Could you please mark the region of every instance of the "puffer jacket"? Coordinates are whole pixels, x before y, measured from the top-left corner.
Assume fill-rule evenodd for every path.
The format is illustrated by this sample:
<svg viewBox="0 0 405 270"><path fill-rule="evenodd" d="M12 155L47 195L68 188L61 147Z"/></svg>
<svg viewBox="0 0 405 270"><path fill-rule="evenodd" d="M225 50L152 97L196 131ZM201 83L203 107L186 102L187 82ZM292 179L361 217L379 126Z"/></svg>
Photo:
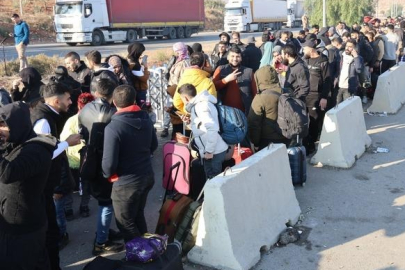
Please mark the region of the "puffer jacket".
<svg viewBox="0 0 405 270"><path fill-rule="evenodd" d="M286 74L286 78L285 82L284 87L288 89L291 89L294 96L304 101L310 90L309 75L309 71L301 58L297 57L294 62L289 65L289 68Z"/></svg>
<svg viewBox="0 0 405 270"><path fill-rule="evenodd" d="M195 142L199 150L200 156L203 157L205 152L216 154L222 153L228 149L228 145L223 140L219 133L220 127L219 128L218 112L216 107L217 99L207 91L203 91L196 96L187 104L186 109L191 115L191 127L195 140Z"/></svg>
<svg viewBox="0 0 405 270"><path fill-rule="evenodd" d="M217 97L216 89L214 84L210 78L210 74L202 69L194 67L191 67L184 70L173 98L173 103L174 107L181 111L186 112L184 105L178 92L178 90L182 85L187 84L192 84L197 89L197 94L202 92L202 91L206 90L215 97Z"/></svg>

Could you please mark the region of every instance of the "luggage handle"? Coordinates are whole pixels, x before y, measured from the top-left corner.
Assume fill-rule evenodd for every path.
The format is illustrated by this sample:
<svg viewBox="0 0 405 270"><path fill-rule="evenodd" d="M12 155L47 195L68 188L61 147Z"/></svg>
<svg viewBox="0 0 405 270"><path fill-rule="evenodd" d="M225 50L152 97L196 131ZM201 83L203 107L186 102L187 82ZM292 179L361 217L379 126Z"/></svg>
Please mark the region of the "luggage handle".
<svg viewBox="0 0 405 270"><path fill-rule="evenodd" d="M177 178L181 163L179 160L178 162L171 166L169 170L170 179L168 179L164 195L162 204L162 208L166 200L167 195L169 186L170 184L170 180L172 176L172 173L175 168L177 168L174 181L173 182L173 189L171 191L175 190L175 186Z"/></svg>

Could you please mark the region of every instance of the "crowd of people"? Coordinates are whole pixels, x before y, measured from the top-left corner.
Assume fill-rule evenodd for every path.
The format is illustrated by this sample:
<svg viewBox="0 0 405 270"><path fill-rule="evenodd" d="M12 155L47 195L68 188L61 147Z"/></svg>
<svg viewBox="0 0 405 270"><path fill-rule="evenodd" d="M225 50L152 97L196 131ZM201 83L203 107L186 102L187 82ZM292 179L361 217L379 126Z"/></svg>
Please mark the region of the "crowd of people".
<svg viewBox="0 0 405 270"><path fill-rule="evenodd" d="M144 212L148 194L155 182L151 159L158 145L155 127L156 115L147 99L149 72L143 43L135 42L128 46L126 58L114 54L103 58L99 51L91 50L85 54L84 62L74 50L64 56L64 65L56 68L48 83L44 84L40 73L21 57L20 79L14 81L10 90L1 92L0 123L1 156L0 165L0 264L7 269L59 269L59 253L69 242L67 221L74 218L72 191L79 190L81 195L79 213L84 219L90 216L89 200L91 195L97 201L95 237L92 253L96 255L124 250L124 243L148 232ZM326 111L353 95L359 95L365 103L379 76L400 61L405 61L403 50L405 21L399 21L395 25L374 20L361 26L348 27L341 21L336 26L320 28L316 25L300 31L296 37L289 31L263 31L261 47L257 47L255 37L249 37L245 45L241 40L240 33L220 33L218 43L210 54L205 53L201 44L195 43L191 47L179 41L173 45L173 55L168 64L165 76L168 83L163 129L160 136L167 137L172 124L172 140L179 133L193 137L207 177L211 178L221 172L223 162L229 147L221 137L216 104L220 103L241 110L248 118L248 135L246 139L256 152L271 143L284 143L287 147L301 142L285 138L280 132L277 122L278 100L280 95L287 92L305 102L310 119L309 134L302 142L309 155L315 151ZM119 231L111 230L110 225L114 216ZM29 43L23 40L19 44L21 50ZM17 25L21 24L19 17L13 16Z"/></svg>

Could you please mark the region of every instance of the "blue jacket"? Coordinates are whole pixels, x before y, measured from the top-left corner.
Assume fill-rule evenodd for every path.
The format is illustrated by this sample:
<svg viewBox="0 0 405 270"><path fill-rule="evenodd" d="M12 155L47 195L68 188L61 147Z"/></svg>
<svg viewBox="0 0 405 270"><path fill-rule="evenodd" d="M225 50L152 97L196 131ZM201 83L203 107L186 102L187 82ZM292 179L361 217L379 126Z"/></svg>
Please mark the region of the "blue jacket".
<svg viewBox="0 0 405 270"><path fill-rule="evenodd" d="M363 59L359 54L358 57L355 57L353 62L350 64L349 69L349 76L348 85L349 83L348 89L349 93L353 94L356 93L357 89L359 85L359 80L358 76L362 73L364 67L364 63ZM341 58L340 65L340 69L342 68L343 60L343 55Z"/></svg>
<svg viewBox="0 0 405 270"><path fill-rule="evenodd" d="M15 44L17 45L22 42L23 42L24 45L28 45L29 43L29 28L27 23L23 21L22 20L19 24L15 24L14 29L14 34Z"/></svg>

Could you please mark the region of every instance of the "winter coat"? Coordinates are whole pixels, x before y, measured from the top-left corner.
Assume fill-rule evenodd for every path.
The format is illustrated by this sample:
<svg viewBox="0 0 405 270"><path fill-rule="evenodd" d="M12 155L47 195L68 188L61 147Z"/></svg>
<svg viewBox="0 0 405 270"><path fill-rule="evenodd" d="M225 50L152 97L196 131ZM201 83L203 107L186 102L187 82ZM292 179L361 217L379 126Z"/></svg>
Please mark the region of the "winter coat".
<svg viewBox="0 0 405 270"><path fill-rule="evenodd" d="M12 103L12 102L9 92L3 88L0 88L0 104L4 106L5 105L10 104L8 103Z"/></svg>
<svg viewBox="0 0 405 270"><path fill-rule="evenodd" d="M255 72L259 69L260 63L260 61L262 57L262 53L260 49L255 46L255 44L251 43L246 46L246 47L242 54L242 65L246 67L250 68Z"/></svg>
<svg viewBox="0 0 405 270"><path fill-rule="evenodd" d="M357 58L356 56L349 66L349 77L348 82L349 84L348 91L352 94L356 93L357 89L359 85L359 80L358 76L360 75L363 70L364 66L363 65L363 59L359 54ZM341 69L342 69L343 60L344 56L342 54L340 65Z"/></svg>
<svg viewBox="0 0 405 270"><path fill-rule="evenodd" d="M305 59L305 62L308 68L310 76L310 90L307 96L316 96L316 101L319 98L317 97L327 99L331 90L332 83L329 71L329 59L321 53L318 58L313 58Z"/></svg>
<svg viewBox="0 0 405 270"><path fill-rule="evenodd" d="M45 228L47 221L45 206L44 190L47 183L48 176L51 165L53 152L56 148L56 139L49 136L37 136L33 130L30 118L30 114L28 106L23 103L19 102L0 107L0 115L7 124L10 129L10 136L6 145L4 154L0 162L0 231L9 234L21 235L37 231Z"/></svg>
<svg viewBox="0 0 405 270"><path fill-rule="evenodd" d="M279 133L280 131L277 123L278 111L278 104L279 96L281 93L281 89L278 83L278 75L274 68L270 66L263 66L255 74L255 80L258 87L258 94L254 97L250 111L248 115L248 119L249 137L251 141L255 146L259 146L262 140L279 140L286 139Z"/></svg>
<svg viewBox="0 0 405 270"><path fill-rule="evenodd" d="M213 65L213 70L212 74L219 66L228 64L228 58L227 60L228 52L225 52L224 55L220 56L219 53L213 54L211 57Z"/></svg>
<svg viewBox="0 0 405 270"><path fill-rule="evenodd" d="M284 87L292 91L293 95L297 98L299 98L304 101L310 90L309 75L309 71L301 58L297 57L294 62L290 64L286 74L286 78L285 82Z"/></svg>
<svg viewBox="0 0 405 270"><path fill-rule="evenodd" d="M141 70L140 71L136 71L132 68L134 68L134 64L130 64L130 68L132 73L132 83L136 91L144 91L148 90L148 81L150 76L150 72L147 67L141 66Z"/></svg>
<svg viewBox="0 0 405 270"><path fill-rule="evenodd" d="M104 177L108 178L114 175L118 176L118 181L113 185L123 185L137 181L143 181L147 175L153 175L153 170L150 155L157 149L158 143L155 131L152 123L147 112L142 110L136 105L132 105L121 110L113 115L111 121L105 128L104 145L102 164L103 173Z"/></svg>
<svg viewBox="0 0 405 270"><path fill-rule="evenodd" d="M91 75L91 80L90 89L93 93L96 91L98 82L101 79L106 79L110 80L116 84L117 85L119 85L119 83L118 79L114 73L110 70L109 69L108 64L103 63L101 68L96 71L93 71Z"/></svg>
<svg viewBox="0 0 405 270"><path fill-rule="evenodd" d="M183 112L186 113L185 109L178 90L182 85L187 84L192 84L196 89L198 94L207 89L209 93L215 97L217 97L217 92L214 84L210 78L210 74L200 68L190 67L191 68L186 68L182 75L180 80L173 98L173 103L174 107Z"/></svg>
<svg viewBox="0 0 405 270"><path fill-rule="evenodd" d="M369 42L365 38L361 37L360 37L356 47L359 54L363 59L365 65L372 67L374 65L372 64L373 58L373 53L374 55L373 49Z"/></svg>
<svg viewBox="0 0 405 270"><path fill-rule="evenodd" d="M171 67L170 72L170 77L168 83L169 86L178 85L180 80L181 76L187 67L191 66L190 65L189 59L187 59L177 62Z"/></svg>
<svg viewBox="0 0 405 270"><path fill-rule="evenodd" d="M91 70L87 67L83 61L80 61L80 66L75 70L73 72L69 71L68 72L71 77L75 80L81 84L81 88L82 92L90 93L91 75Z"/></svg>
<svg viewBox="0 0 405 270"><path fill-rule="evenodd" d="M36 69L31 67L27 67L20 71L19 75L24 86L21 90L17 87L18 88L13 88L10 92L13 102L18 101L23 101L29 103L37 101L43 99L40 95L40 88L43 84L41 80L42 80L42 76L40 74Z"/></svg>
<svg viewBox="0 0 405 270"><path fill-rule="evenodd" d="M200 156L203 157L205 153L219 154L227 150L228 146L219 134L220 126L219 128L218 112L216 107L217 99L207 91L203 91L195 96L186 106L187 111L191 114L191 127L196 145L198 147Z"/></svg>

